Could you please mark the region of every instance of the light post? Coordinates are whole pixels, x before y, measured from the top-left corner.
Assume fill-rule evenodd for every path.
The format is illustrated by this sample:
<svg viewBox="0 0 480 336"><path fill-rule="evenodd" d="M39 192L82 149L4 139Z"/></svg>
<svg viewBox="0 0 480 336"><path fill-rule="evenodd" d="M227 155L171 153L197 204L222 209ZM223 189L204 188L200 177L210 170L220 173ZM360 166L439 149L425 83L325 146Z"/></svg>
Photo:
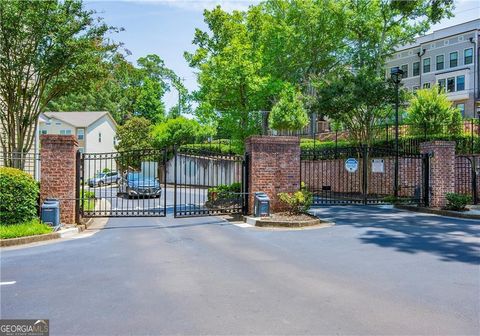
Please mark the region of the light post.
<svg viewBox="0 0 480 336"><path fill-rule="evenodd" d="M395 100L395 153L394 186L394 197L397 198L398 194L399 166L399 85L402 79L404 71L397 67L392 69L391 74L391 78L395 86L395 91L396 95Z"/></svg>

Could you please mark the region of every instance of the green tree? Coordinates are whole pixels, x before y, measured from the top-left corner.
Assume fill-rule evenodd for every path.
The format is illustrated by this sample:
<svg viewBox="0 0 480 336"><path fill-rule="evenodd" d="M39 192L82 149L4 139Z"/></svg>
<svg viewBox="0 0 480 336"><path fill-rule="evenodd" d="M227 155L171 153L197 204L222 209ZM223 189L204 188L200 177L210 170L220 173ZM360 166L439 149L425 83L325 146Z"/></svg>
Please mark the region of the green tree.
<svg viewBox="0 0 480 336"><path fill-rule="evenodd" d="M78 0L58 1L29 1L14 0L0 2L0 121L5 136L0 138L0 143L4 153L19 152L27 152L32 146L39 114L44 111L48 103L55 98L89 85L92 79L103 76L105 72L104 61L109 52L117 48L105 39L105 35L113 29L94 17L95 12L84 9L82 2Z"/></svg>
<svg viewBox="0 0 480 336"><path fill-rule="evenodd" d="M155 147L160 148L172 147L175 145L179 146L184 144L193 143L197 141L202 140L214 135L214 130L210 127L199 124L196 120L190 119L180 116L180 117L169 119L164 122L155 125L152 131L152 135Z"/></svg>
<svg viewBox="0 0 480 336"><path fill-rule="evenodd" d="M119 151L126 151L133 150L148 149L153 148L153 139L151 136L151 132L153 128L151 121L143 117L132 117L122 125L117 126L117 142L116 149Z"/></svg>
<svg viewBox="0 0 480 336"><path fill-rule="evenodd" d="M346 71L341 75L336 74L327 84L318 86L319 94L322 98L320 102L320 107L323 113L331 117L349 131L351 138L359 144L371 144L375 138L378 129L376 126L382 121L391 116L393 99L395 94L392 83L387 81L382 77L377 77L373 70L369 71L365 68L357 73Z"/></svg>
<svg viewBox="0 0 480 336"><path fill-rule="evenodd" d="M391 116L391 107L395 94L389 78L385 76L385 63L387 58L393 54L396 46L412 41L417 36L426 32L432 23L438 22L441 18L449 15L452 3L448 1L439 3L435 0L425 0L411 1L408 5L398 1L376 0L343 0L342 4L346 14L345 35L344 43L339 47L340 61L337 67L327 75L315 81L314 86L319 90L318 97L318 105L322 113L331 119L339 121L344 125L356 141L370 144L376 135L376 126L387 118ZM402 91L401 103L404 99L406 94Z"/></svg>
<svg viewBox="0 0 480 336"><path fill-rule="evenodd" d="M309 119L303 104L301 94L291 87L288 87L281 92L279 101L273 106L269 116L269 124L270 128L278 130L297 130L301 129L307 125L309 121Z"/></svg>
<svg viewBox="0 0 480 336"><path fill-rule="evenodd" d="M249 135L258 133L261 128L259 111L271 105L269 101L271 85L270 77L261 75L262 64L260 54L261 50L254 47L247 24L247 14L237 11L229 14L218 7L210 11L205 11L204 18L212 34L197 29L193 43L197 45L197 49L193 54L185 53L185 57L191 66L199 70L198 76L199 90L194 93L194 98L200 103L195 113L200 120L210 123L214 122L222 126L234 138L243 139Z"/></svg>
<svg viewBox="0 0 480 336"><path fill-rule="evenodd" d="M459 110L452 105L444 91L440 90L437 85L429 89L418 90L409 102L409 106L407 110L407 122L412 123L411 132L414 134L426 135L461 133L461 116Z"/></svg>
<svg viewBox="0 0 480 336"><path fill-rule="evenodd" d="M106 110L111 112L116 121L121 124L133 116L142 116L154 122L163 120L165 116L165 108L163 100L165 93L173 88L182 92L182 112L190 113L189 97L188 93L182 82L174 72L166 67L163 60L157 55L148 55L137 60L137 67L127 61L123 55L118 53L108 63L108 74L104 77L99 79L83 90L73 93L55 100L49 104L48 109L54 111L73 111L78 110L89 111Z"/></svg>

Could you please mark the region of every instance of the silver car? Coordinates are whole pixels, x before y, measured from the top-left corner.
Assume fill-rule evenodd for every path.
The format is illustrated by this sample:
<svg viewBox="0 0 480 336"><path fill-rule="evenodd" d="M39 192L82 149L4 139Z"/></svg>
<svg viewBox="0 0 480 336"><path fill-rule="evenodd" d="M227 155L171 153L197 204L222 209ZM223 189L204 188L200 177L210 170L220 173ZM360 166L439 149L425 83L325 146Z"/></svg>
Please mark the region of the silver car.
<svg viewBox="0 0 480 336"><path fill-rule="evenodd" d="M109 172L105 173L99 173L94 177L89 179L87 184L91 187L99 187L103 185L107 185L117 183L120 181L120 175L116 172Z"/></svg>
<svg viewBox="0 0 480 336"><path fill-rule="evenodd" d="M119 193L127 196L128 197L160 197L162 192L161 186L157 179L143 175L142 173L136 172L129 172L124 175L120 182L119 187Z"/></svg>

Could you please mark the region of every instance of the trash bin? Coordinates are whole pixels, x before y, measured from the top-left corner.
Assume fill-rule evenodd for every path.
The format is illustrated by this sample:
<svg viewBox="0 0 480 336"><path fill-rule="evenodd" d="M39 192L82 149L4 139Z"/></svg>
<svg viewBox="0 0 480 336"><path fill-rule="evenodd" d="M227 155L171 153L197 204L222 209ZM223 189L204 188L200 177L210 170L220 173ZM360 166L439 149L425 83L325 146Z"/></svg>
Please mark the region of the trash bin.
<svg viewBox="0 0 480 336"><path fill-rule="evenodd" d="M270 216L270 200L268 196L263 192L255 192L254 203L254 216L257 217L266 217Z"/></svg>
<svg viewBox="0 0 480 336"><path fill-rule="evenodd" d="M41 221L52 226L57 227L60 225L60 207L59 200L57 199L53 199L49 198L44 201L44 202L41 207Z"/></svg>

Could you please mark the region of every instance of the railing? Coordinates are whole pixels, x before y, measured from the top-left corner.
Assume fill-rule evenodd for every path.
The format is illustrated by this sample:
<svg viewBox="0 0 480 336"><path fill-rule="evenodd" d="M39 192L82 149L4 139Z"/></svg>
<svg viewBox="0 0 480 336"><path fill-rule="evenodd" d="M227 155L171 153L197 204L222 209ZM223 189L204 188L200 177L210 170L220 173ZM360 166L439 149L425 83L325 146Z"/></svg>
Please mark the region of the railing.
<svg viewBox="0 0 480 336"><path fill-rule="evenodd" d="M40 154L31 152L26 153L14 152L10 152L6 153L4 152L0 152L0 167L9 167L16 168L28 173L34 177L37 181L40 180Z"/></svg>

